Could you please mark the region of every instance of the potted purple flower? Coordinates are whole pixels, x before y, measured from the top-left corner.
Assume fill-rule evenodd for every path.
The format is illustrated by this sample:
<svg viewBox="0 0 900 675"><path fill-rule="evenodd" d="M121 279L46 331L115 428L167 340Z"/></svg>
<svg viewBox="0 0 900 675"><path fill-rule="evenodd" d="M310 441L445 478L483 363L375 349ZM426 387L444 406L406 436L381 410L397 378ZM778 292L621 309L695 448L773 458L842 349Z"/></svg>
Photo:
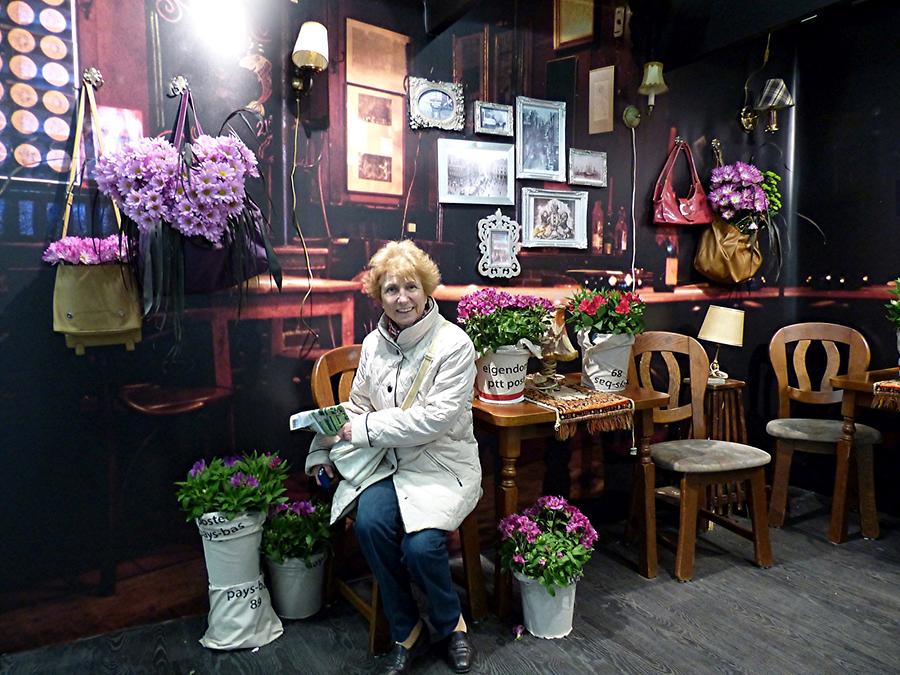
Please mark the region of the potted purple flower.
<svg viewBox="0 0 900 675"><path fill-rule="evenodd" d="M321 609L326 554L330 544L330 504L302 500L278 504L272 507L263 529L262 548L267 564L275 609L280 617L290 619L308 618Z"/></svg>
<svg viewBox="0 0 900 675"><path fill-rule="evenodd" d="M271 607L269 595L260 570L260 549L263 522L269 507L284 502L287 465L278 455L254 452L246 455L212 459L209 463L202 459L195 462L185 481L178 482L177 499L190 520L195 520L202 538L209 584L210 611L208 617L208 628L200 642L208 648L231 649L261 646L280 636L284 629Z"/></svg>
<svg viewBox="0 0 900 675"><path fill-rule="evenodd" d="M491 403L508 404L519 402L524 398L524 389L528 358L532 355L541 357L541 341L551 322L553 306L549 300L529 295L515 295L492 288L484 288L461 298L458 304L458 321L472 340L479 357L477 361L476 390L480 400Z"/></svg>
<svg viewBox="0 0 900 675"><path fill-rule="evenodd" d="M528 631L537 637L552 638L565 637L572 629L576 583L583 575L585 566L592 554L597 535L588 518L577 508L561 497L543 496L520 514L511 514L500 521L498 528L501 534L500 555L502 567L511 572L519 582L523 604L524 624Z"/></svg>

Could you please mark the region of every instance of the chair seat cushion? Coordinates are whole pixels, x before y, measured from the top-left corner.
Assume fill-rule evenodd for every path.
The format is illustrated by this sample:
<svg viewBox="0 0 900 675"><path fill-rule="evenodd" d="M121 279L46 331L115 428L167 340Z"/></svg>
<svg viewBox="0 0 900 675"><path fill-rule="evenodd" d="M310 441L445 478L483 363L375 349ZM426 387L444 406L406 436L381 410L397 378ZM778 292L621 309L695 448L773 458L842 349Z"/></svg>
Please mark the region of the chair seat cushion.
<svg viewBox="0 0 900 675"><path fill-rule="evenodd" d="M715 440L687 439L657 443L651 446L652 459L661 468L681 473L708 473L753 468L766 465L770 462L770 454L760 449L739 443Z"/></svg>
<svg viewBox="0 0 900 675"><path fill-rule="evenodd" d="M843 421L837 420L794 418L772 419L766 426L766 431L769 435L779 439L831 443L836 444L841 437ZM856 423L854 436L856 444L865 445L880 443L882 438L879 431L869 426Z"/></svg>

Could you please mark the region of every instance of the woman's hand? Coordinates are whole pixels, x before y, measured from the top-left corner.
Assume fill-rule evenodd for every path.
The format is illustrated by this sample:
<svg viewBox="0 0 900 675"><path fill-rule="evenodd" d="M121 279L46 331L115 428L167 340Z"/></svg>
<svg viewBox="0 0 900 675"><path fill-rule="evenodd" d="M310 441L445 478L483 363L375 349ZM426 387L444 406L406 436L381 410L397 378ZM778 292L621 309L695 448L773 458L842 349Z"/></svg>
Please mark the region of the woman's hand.
<svg viewBox="0 0 900 675"><path fill-rule="evenodd" d="M332 466L325 464L321 464L313 466L313 475L315 476L317 484L322 488L322 484L318 474L321 470L327 475L329 479L334 480L334 472Z"/></svg>
<svg viewBox="0 0 900 675"><path fill-rule="evenodd" d="M348 441L352 440L352 425L350 422L346 422L341 428L338 433L338 435L341 440Z"/></svg>

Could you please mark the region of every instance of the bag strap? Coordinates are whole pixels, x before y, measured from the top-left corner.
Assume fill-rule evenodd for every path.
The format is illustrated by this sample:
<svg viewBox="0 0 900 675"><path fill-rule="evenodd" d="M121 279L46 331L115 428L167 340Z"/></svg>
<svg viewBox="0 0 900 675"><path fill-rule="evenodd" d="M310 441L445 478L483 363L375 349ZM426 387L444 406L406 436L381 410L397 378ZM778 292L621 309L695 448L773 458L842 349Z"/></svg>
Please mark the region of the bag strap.
<svg viewBox="0 0 900 675"><path fill-rule="evenodd" d="M193 118L195 128L200 136L204 133L196 113L188 80L182 76L177 76L170 82L170 90L173 96L181 95L177 119L171 138L171 142L176 149L180 148L186 136L190 141L190 122L188 118L189 111Z"/></svg>
<svg viewBox="0 0 900 675"><path fill-rule="evenodd" d="M683 152L687 159L692 181L691 191L692 193L695 185L700 185L700 180L689 145L681 137L676 137L675 142L659 177L654 192L654 201L660 199L665 185L667 184L671 185L672 179L672 173L678 154Z"/></svg>
<svg viewBox="0 0 900 675"><path fill-rule="evenodd" d="M407 393L400 408L406 410L410 408L418 392L425 377L427 371L434 359L439 339L441 334L448 324L446 320L439 316L441 322L419 368L415 379L410 389Z"/></svg>
<svg viewBox="0 0 900 675"><path fill-rule="evenodd" d="M88 68L83 72L82 85L79 90L78 105L74 138L74 145L71 156L70 168L67 181L66 196L61 237L66 237L74 196L76 175L80 162L80 157L84 127L86 101L91 121L92 134L95 144L95 153L98 157L103 154L103 145L102 136L94 93L94 85L102 86L102 77L96 68ZM121 216L117 204L113 201L113 209L118 229L122 230Z"/></svg>

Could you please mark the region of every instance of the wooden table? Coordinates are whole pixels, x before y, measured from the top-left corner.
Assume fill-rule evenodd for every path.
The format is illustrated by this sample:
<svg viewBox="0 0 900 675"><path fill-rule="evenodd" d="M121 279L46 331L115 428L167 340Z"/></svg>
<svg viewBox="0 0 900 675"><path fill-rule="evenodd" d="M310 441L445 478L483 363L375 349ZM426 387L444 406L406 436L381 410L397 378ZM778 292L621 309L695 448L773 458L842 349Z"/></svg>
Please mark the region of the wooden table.
<svg viewBox="0 0 900 675"><path fill-rule="evenodd" d="M310 279L303 277L285 276L280 293L269 276L262 276L251 280L239 307L235 290L206 295L199 301L188 306L185 311L186 318L208 321L211 325L213 345L216 387L232 388L232 373L230 357L229 322L241 320L272 320L335 316L339 316L341 320L341 344L347 345L355 343L354 326L354 301L362 283L355 281L320 279ZM316 358L323 350L311 350L309 358ZM273 329L273 340L280 334L278 330ZM303 302L308 291L310 296Z"/></svg>
<svg viewBox="0 0 900 675"><path fill-rule="evenodd" d="M860 408L871 406L874 395L874 383L883 380L896 379L899 372L897 367L831 377L830 380L832 387L843 390L842 403L843 424L841 437L837 445L835 482L828 539L835 544L843 543L847 538L847 493L849 477L852 470L851 461L854 455L853 449L855 429L855 419ZM873 501L860 500L860 518L862 535L867 538L877 538L880 534L877 515ZM874 485L860 485L860 493L870 489L874 494ZM872 477L872 470L860 472L860 476ZM873 460L870 452L865 457L869 461Z"/></svg>
<svg viewBox="0 0 900 675"><path fill-rule="evenodd" d="M518 509L518 490L516 464L521 452L521 443L525 440L554 435L555 412L526 401L508 405L487 404L476 399L473 403L473 416L476 425L495 435L498 440L498 451L501 461L501 474L495 497L495 516L497 521ZM650 455L650 440L653 430L652 414L654 409L667 404L669 400L668 394L632 387L620 393L633 400L635 405L634 420L639 452L633 488L640 497L634 501L641 513L635 514L640 524L640 540L639 571L646 578L655 578L657 571L656 527L654 493L655 485L655 468ZM511 575L501 570L497 556L495 567L495 584L498 616L504 617L509 614L511 595ZM566 383L580 383L580 373L566 375Z"/></svg>

